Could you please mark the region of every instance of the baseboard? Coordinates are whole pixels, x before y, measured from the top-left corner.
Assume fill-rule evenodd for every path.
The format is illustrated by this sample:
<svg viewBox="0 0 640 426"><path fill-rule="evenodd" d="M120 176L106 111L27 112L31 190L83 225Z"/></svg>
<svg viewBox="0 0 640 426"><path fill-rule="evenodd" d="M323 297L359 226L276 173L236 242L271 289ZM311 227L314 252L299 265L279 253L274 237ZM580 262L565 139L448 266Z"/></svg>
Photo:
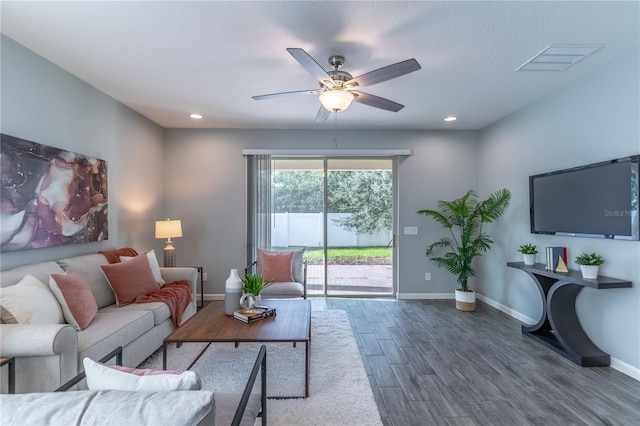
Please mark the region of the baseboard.
<svg viewBox="0 0 640 426"><path fill-rule="evenodd" d="M455 299L455 295L452 293L397 293L397 299Z"/></svg>
<svg viewBox="0 0 640 426"><path fill-rule="evenodd" d="M535 324L538 320L532 318L525 315L520 312L500 303L481 294L477 294L477 299L497 309L518 320L524 324Z"/></svg>
<svg viewBox="0 0 640 426"><path fill-rule="evenodd" d="M610 367L615 369L628 376L640 382L640 368L637 368L613 357L610 357Z"/></svg>
<svg viewBox="0 0 640 426"><path fill-rule="evenodd" d="M224 294L204 294L204 299L205 301L224 300L225 296ZM198 295L198 300L200 296L201 295Z"/></svg>

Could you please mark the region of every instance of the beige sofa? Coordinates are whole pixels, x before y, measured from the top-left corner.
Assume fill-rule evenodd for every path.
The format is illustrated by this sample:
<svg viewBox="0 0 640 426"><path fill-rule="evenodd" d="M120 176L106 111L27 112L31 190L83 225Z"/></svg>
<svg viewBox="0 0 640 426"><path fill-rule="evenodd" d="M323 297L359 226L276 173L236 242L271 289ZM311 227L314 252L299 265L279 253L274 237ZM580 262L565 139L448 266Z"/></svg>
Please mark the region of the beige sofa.
<svg viewBox="0 0 640 426"><path fill-rule="evenodd" d="M118 346L123 346L123 366L136 367L162 345L163 339L175 329L167 305L160 302L133 304L118 308L115 303L115 296L99 266L108 263L103 254L90 254L60 260L31 264L0 272L0 288L15 285L28 273L44 283L48 283L50 273L62 274L66 269L72 269L87 280L100 310L87 328L79 332L69 324L0 324L0 357L15 357L15 393L53 391L82 371L82 358L87 357L97 360ZM183 322L196 313L197 270L193 268L161 268L163 279L168 282L184 279L190 280L192 288L192 299L183 316ZM8 391L7 374L1 374L0 394Z"/></svg>

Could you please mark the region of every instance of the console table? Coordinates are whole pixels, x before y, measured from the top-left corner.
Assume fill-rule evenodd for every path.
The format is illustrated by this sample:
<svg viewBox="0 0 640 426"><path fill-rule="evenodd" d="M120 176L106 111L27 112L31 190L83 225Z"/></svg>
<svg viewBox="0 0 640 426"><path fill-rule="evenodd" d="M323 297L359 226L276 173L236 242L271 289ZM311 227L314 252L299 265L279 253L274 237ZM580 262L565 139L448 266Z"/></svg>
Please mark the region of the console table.
<svg viewBox="0 0 640 426"><path fill-rule="evenodd" d="M598 367L610 365L610 356L598 348L589 338L582 327L576 313L576 300L579 293L584 287L599 289L628 288L632 286L632 282L601 276L596 279L584 279L579 271L570 271L566 273L560 273L545 269L545 264L526 265L522 262L508 262L507 266L525 271L535 282L540 292L542 298L543 312L539 321L535 325L522 325L522 333L539 342L575 363L584 367Z"/></svg>

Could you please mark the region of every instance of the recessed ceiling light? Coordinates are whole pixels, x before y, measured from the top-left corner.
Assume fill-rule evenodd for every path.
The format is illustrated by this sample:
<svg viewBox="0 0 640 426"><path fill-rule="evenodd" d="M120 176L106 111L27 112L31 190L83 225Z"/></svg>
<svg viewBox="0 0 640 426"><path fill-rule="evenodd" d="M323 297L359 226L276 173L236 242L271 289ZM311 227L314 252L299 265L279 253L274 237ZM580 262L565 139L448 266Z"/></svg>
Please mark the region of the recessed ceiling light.
<svg viewBox="0 0 640 426"><path fill-rule="evenodd" d="M456 121L458 117L456 116L448 116L444 118L444 121L447 122L451 122Z"/></svg>
<svg viewBox="0 0 640 426"><path fill-rule="evenodd" d="M202 115L198 114L194 114L196 113L190 115L190 117L194 119L202 119L203 117Z"/></svg>

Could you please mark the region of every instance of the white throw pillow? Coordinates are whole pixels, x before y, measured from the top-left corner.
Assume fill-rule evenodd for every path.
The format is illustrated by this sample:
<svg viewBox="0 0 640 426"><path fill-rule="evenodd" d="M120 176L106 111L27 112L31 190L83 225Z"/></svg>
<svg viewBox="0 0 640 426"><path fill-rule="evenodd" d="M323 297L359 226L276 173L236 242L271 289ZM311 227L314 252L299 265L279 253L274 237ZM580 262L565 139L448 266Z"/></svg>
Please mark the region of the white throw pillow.
<svg viewBox="0 0 640 426"><path fill-rule="evenodd" d="M57 300L50 290L49 287L31 275L25 275L17 284L0 289L0 314L3 322L7 323L28 324L63 324L65 322L62 310Z"/></svg>
<svg viewBox="0 0 640 426"><path fill-rule="evenodd" d="M154 277L160 286L164 285L166 282L162 277L159 265L154 250L147 252L146 254ZM125 256L120 256L120 261L128 261L134 258L133 257Z"/></svg>
<svg viewBox="0 0 640 426"><path fill-rule="evenodd" d="M182 390L201 390L201 381L198 375L193 371L178 372L174 371L143 370L114 366L109 366L92 360L88 358L84 358L83 363L86 375L86 380L89 390L110 390L133 391L156 392L164 392Z"/></svg>

